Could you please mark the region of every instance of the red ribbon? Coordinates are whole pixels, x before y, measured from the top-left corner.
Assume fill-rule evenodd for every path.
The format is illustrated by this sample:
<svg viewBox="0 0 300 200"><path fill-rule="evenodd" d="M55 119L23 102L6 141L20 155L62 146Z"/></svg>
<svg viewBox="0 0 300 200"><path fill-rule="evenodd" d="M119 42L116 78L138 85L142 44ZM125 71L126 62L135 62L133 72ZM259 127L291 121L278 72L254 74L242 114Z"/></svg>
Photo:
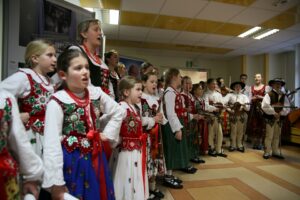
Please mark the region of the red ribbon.
<svg viewBox="0 0 300 200"><path fill-rule="evenodd" d="M142 172L143 178L144 192L146 192L145 189L145 184L146 168L146 155L147 157L146 150L147 134L143 133L140 137L140 140L142 144Z"/></svg>
<svg viewBox="0 0 300 200"><path fill-rule="evenodd" d="M99 180L99 186L101 199L107 199L107 195L106 186L105 176L103 162L101 162L100 168L100 172L99 169L99 156L102 156L102 149L101 145L100 134L99 132L94 130L90 130L87 134L87 138L93 143L92 160L92 164L96 174Z"/></svg>

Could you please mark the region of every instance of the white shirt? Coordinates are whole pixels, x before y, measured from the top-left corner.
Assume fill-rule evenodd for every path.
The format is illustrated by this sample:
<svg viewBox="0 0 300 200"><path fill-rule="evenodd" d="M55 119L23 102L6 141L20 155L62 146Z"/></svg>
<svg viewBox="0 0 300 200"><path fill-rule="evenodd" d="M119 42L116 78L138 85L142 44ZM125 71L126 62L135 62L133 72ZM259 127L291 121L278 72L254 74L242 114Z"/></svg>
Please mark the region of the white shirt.
<svg viewBox="0 0 300 200"><path fill-rule="evenodd" d="M215 105L215 103L219 103L223 104L223 98L221 94L221 93L207 89L207 90L204 94L203 99L205 100L206 108L207 111L212 112L216 111L218 108L212 105L209 105L209 102L213 102Z"/></svg>
<svg viewBox="0 0 300 200"><path fill-rule="evenodd" d="M233 104L237 102L245 106L241 106L241 109L243 109L247 111L251 110L250 109L249 100L247 96L245 94L239 93L233 92L235 93L230 93L225 96L223 100L224 100L224 104ZM230 108L227 110L231 110Z"/></svg>
<svg viewBox="0 0 300 200"><path fill-rule="evenodd" d="M0 88L1 88L8 91L13 94L16 98L23 98L27 96L31 91L31 88L29 80L26 74L24 73L30 74L32 77L34 81L43 85L43 87L51 93L54 93L54 85L51 80L39 74L38 76L32 69L28 68L22 68L17 72L8 77L0 83ZM49 80L50 80L50 83L51 84L47 85Z"/></svg>
<svg viewBox="0 0 300 200"><path fill-rule="evenodd" d="M42 186L45 188L48 188L54 185L64 185L65 183L63 175L63 156L61 144L61 140L64 114L62 109L60 105L54 100L50 100L47 106L46 113L45 123L44 138L45 136L44 154L43 158L45 167L45 171L44 178ZM104 114L108 114L111 117L109 121L102 131L103 135L107 137L111 142L116 143L119 141L119 134L120 128L123 118L125 114L124 110L114 101L98 87L89 86L88 89L89 89L90 99L100 99L100 109ZM52 95L64 103L76 103L64 90L56 92Z"/></svg>
<svg viewBox="0 0 300 200"><path fill-rule="evenodd" d="M166 109L166 113L165 113L169 122L172 132L174 133L181 130L181 128L183 128L182 124L181 124L179 119L175 111L175 100L176 96L175 92L177 92L172 87L168 87L165 92L164 98ZM177 94L180 95L180 93Z"/></svg>
<svg viewBox="0 0 300 200"><path fill-rule="evenodd" d="M266 114L271 115L275 115L276 113L274 107L271 106L271 99L268 93L264 96L262 103L262 109ZM280 113L281 116L285 116L290 112L290 108L283 108L281 112ZM290 106L289 100L288 100L286 96L285 97L284 102L284 106ZM273 91L275 91L277 93L274 89Z"/></svg>
<svg viewBox="0 0 300 200"><path fill-rule="evenodd" d="M150 107L151 108L154 106L152 105L156 105L157 108L159 108L159 97L157 96L144 93L142 95L143 100L144 99L145 99ZM142 125L148 127L145 129L149 130L155 125L155 121L153 117L147 116L142 116L143 115L141 114L142 118ZM167 123L167 120L164 115L163 110L161 105L159 112L163 114L163 121L162 123L163 125ZM140 109L140 112L142 113L142 107L140 102L138 105Z"/></svg>
<svg viewBox="0 0 300 200"><path fill-rule="evenodd" d="M26 131L21 120L17 104L14 96L9 93L5 91L0 89L0 109L3 109L5 105L5 99L8 98L11 100L12 104L11 117L12 117L11 121L11 125L9 130L8 141L9 148L13 153L20 167L20 172L23 177L26 181L34 181L42 179L43 171L43 167L42 160L35 154L29 141L27 136Z"/></svg>

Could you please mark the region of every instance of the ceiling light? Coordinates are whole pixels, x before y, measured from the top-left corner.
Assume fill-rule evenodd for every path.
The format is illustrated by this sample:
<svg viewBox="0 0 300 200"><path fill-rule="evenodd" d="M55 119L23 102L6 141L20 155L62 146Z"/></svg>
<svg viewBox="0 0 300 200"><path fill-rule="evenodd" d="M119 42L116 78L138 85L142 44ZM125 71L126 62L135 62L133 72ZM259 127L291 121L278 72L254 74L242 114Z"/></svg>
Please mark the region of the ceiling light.
<svg viewBox="0 0 300 200"><path fill-rule="evenodd" d="M109 10L109 24L111 24L118 25L119 21L119 10Z"/></svg>
<svg viewBox="0 0 300 200"><path fill-rule="evenodd" d="M238 36L238 37L243 38L260 30L262 28L257 26L253 28L252 28L245 32L239 35Z"/></svg>
<svg viewBox="0 0 300 200"><path fill-rule="evenodd" d="M260 34L253 37L255 39L259 40L263 38L273 34L279 31L279 29L273 29L269 30L265 31L267 32L260 33Z"/></svg>

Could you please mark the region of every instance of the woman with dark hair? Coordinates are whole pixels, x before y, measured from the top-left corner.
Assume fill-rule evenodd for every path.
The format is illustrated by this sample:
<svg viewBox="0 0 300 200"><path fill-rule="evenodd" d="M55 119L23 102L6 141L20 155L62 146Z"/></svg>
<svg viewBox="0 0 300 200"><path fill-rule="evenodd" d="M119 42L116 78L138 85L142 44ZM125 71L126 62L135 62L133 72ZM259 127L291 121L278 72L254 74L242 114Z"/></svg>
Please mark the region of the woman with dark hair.
<svg viewBox="0 0 300 200"><path fill-rule="evenodd" d="M117 51L115 50L111 50L105 53L105 63L108 67L110 72L109 75L109 79L112 84L115 96L115 100L117 101L119 100L118 95L118 83L120 78L118 74L115 70L115 69L118 65L119 61L119 56Z"/></svg>

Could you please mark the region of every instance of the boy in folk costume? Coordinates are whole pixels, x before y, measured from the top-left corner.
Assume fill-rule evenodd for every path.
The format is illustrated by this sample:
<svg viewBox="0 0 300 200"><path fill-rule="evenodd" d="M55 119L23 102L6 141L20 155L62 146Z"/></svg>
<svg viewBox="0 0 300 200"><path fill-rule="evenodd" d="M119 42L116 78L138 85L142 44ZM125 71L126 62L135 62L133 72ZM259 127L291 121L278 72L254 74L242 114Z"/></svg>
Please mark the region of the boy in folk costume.
<svg viewBox="0 0 300 200"><path fill-rule="evenodd" d="M266 123L265 151L263 157L263 158L267 159L271 156L281 159L285 158L281 155L280 146L281 134L282 120L283 116L285 116L289 113L290 109L289 107L290 105L289 101L286 95L281 92L281 87L285 85L284 80L280 78L276 78L269 81L269 84L273 89L264 96L262 103L262 110L264 111L264 115Z"/></svg>
<svg viewBox="0 0 300 200"><path fill-rule="evenodd" d="M243 147L242 141L244 133L244 127L246 124L245 117L247 114L246 115L245 111L249 111L250 107L249 104L249 100L247 96L241 93L241 91L245 86L245 84L241 82L233 82L230 87L234 92L227 95L224 100L224 103L229 104L230 106L227 110L230 114L231 136L231 144L229 150L229 151L233 151L237 150L241 152L245 151L244 145Z"/></svg>
<svg viewBox="0 0 300 200"><path fill-rule="evenodd" d="M0 89L0 159L0 188L1 200L5 200L20 199L22 194L30 193L35 196L36 200L38 197L38 189L37 185L38 181L42 179L43 169L42 161L34 152L26 135L26 132L21 120L16 100L11 94L4 90ZM20 174L22 177L22 192L20 192Z"/></svg>
<svg viewBox="0 0 300 200"><path fill-rule="evenodd" d="M206 102L207 106L207 111L211 113L213 115L210 120L209 123L209 137L208 141L209 145L209 150L208 154L215 157L216 156L227 157L227 155L223 153L222 149L223 135L222 131L220 115L223 108L223 99L222 95L218 92L216 90L217 84L215 79L212 78L207 80L207 90L204 95L204 98Z"/></svg>
<svg viewBox="0 0 300 200"><path fill-rule="evenodd" d="M192 89L192 82L190 78L191 77L185 76L182 80L182 90L181 95L183 98L183 102L187 111L187 113L185 119L185 127L187 135L187 143L189 151L190 161L197 164L201 163L205 163L205 161L199 158L200 154L199 152L199 148L200 148L196 141L198 140L196 140L198 136L195 131L199 119L203 119L203 117L197 113L196 108L196 101L192 94L190 93Z"/></svg>

